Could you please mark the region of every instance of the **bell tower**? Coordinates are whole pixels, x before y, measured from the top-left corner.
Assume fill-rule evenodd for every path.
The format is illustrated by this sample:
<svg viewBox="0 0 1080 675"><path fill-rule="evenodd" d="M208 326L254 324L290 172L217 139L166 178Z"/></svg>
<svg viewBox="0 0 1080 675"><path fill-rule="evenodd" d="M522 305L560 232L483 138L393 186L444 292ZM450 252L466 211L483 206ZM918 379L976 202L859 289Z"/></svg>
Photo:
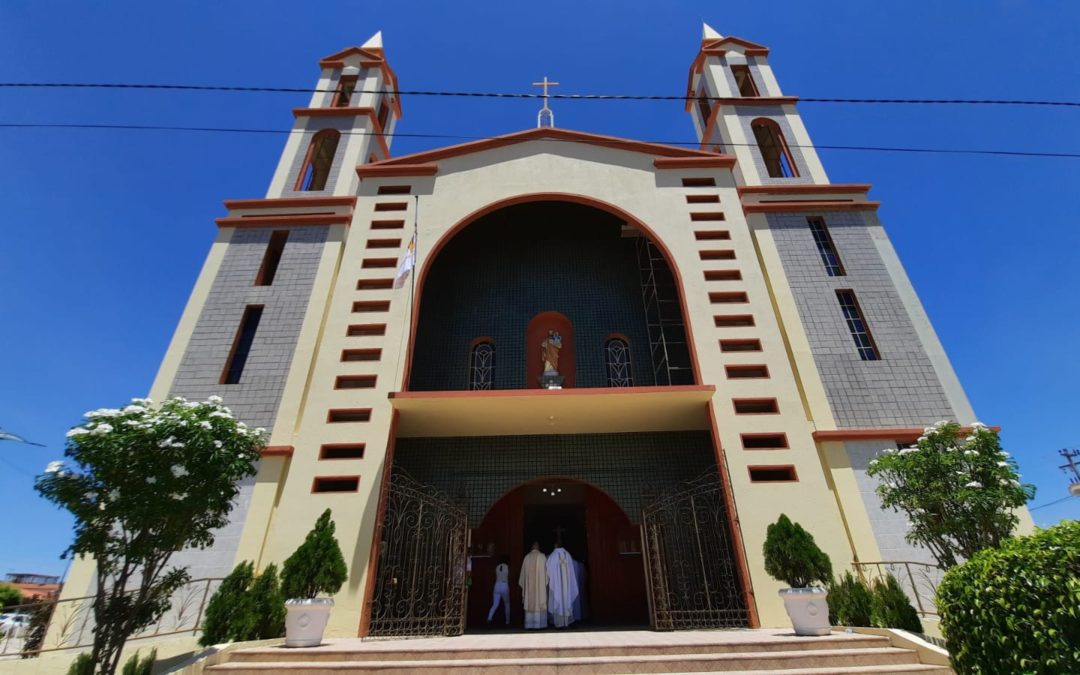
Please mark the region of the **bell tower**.
<svg viewBox="0 0 1080 675"><path fill-rule="evenodd" d="M737 157L736 176L741 185L802 184L825 184L829 181L796 108L797 97L784 95L768 61L769 48L737 37L725 37L707 24L703 24L701 47L690 68L687 87L686 110L691 116L702 149L732 154Z"/></svg>
<svg viewBox="0 0 1080 675"><path fill-rule="evenodd" d="M389 158L393 131L402 114L396 75L387 63L380 30L359 47L352 47L323 58L319 63L322 72L308 106L294 109L294 126L283 151L266 197L273 198L312 196L351 196L356 194L358 178L352 167Z"/></svg>

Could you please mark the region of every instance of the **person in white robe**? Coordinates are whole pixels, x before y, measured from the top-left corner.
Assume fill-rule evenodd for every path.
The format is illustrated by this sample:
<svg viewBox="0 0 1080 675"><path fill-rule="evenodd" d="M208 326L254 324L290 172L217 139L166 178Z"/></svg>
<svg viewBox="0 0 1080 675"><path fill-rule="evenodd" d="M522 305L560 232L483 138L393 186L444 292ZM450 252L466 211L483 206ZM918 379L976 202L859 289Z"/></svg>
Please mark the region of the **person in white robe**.
<svg viewBox="0 0 1080 675"><path fill-rule="evenodd" d="M556 547L547 558L548 604L548 611L552 618L552 623L558 628L566 627L573 622L573 604L579 593L576 578L573 559L567 551L557 542Z"/></svg>
<svg viewBox="0 0 1080 675"><path fill-rule="evenodd" d="M524 557L519 576L519 584L521 588L525 615L525 629L541 629L547 627L547 585L546 556L542 553L538 542L534 542L531 551Z"/></svg>
<svg viewBox="0 0 1080 675"><path fill-rule="evenodd" d="M584 607L585 589L585 567L583 562L575 558L573 561L575 576L578 589L578 594L573 604L573 618L574 622L579 622L584 618L586 611Z"/></svg>
<svg viewBox="0 0 1080 675"><path fill-rule="evenodd" d="M496 579L493 589L493 595L492 604L487 617L487 623L491 623L501 601L504 609L505 625L510 626L510 597L508 581L509 571L509 566L507 560L502 559L495 569L495 575Z"/></svg>

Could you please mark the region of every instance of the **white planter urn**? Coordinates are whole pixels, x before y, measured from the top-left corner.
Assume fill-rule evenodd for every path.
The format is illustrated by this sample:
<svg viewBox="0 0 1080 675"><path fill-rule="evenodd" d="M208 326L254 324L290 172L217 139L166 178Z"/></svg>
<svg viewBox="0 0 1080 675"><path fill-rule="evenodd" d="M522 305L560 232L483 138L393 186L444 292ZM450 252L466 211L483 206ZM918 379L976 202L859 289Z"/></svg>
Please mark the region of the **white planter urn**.
<svg viewBox="0 0 1080 675"><path fill-rule="evenodd" d="M286 647L310 647L319 646L322 642L324 631L328 621L330 612L334 605L332 598L315 598L311 599L290 599L285 602L287 611L286 624Z"/></svg>
<svg viewBox="0 0 1080 675"><path fill-rule="evenodd" d="M818 587L780 589L779 594L784 602L787 613L792 622L796 635L805 636L821 636L828 635L831 631L827 598L828 593L826 589Z"/></svg>

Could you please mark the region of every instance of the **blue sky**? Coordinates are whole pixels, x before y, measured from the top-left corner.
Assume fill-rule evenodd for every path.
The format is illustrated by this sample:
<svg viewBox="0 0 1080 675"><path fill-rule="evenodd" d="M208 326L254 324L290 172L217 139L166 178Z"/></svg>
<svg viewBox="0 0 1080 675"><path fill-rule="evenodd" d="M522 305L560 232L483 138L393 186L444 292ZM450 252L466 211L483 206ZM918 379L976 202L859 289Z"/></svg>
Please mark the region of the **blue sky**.
<svg viewBox="0 0 1080 675"><path fill-rule="evenodd" d="M811 97L907 97L1075 99L1080 81L1080 4L1066 1L784 2L405 2L372 4L356 2L60 2L9 0L0 4L0 81L150 82L305 87L316 84L318 59L384 31L386 51L404 90L525 91L546 73L567 93L682 94L704 18L719 31L771 46L770 61L786 93ZM0 571L63 572L71 520L32 492L32 475L62 454L64 433L85 411L146 394L223 212L222 199L263 197L285 139L277 135L174 132L0 129L0 162L4 200L0 252L0 427L47 445L47 449L0 443L0 492L5 516ZM1076 272L1080 235L1072 202L1080 186L1080 160L825 151L820 152L832 182L871 182L887 229L982 421L1004 427L1004 445L1019 459L1025 479L1038 485L1037 506L1066 495L1056 449L1078 446L1080 286ZM805 103L799 107L817 144L960 148L1080 152L1080 109L830 105ZM290 129L291 108L307 104L304 94L223 94L179 92L0 90L0 123L109 123ZM693 141L692 125L678 102L559 102L554 106L561 127L655 141ZM531 102L410 97L399 132L485 136L534 126L536 105ZM1080 516L1080 499L1034 511L1039 524ZM400 154L451 144L454 140L399 138L391 149Z"/></svg>

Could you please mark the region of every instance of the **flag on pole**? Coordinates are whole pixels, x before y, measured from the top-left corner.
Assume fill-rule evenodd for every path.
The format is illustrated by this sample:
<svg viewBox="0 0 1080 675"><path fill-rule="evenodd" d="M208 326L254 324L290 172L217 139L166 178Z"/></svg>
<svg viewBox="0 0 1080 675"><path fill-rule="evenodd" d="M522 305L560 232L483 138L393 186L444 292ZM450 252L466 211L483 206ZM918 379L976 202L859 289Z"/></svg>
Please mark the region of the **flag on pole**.
<svg viewBox="0 0 1080 675"><path fill-rule="evenodd" d="M402 259L398 266L396 275L393 284L393 289L398 289L404 286L407 279L411 271L415 265L416 257L416 234L414 232Z"/></svg>

